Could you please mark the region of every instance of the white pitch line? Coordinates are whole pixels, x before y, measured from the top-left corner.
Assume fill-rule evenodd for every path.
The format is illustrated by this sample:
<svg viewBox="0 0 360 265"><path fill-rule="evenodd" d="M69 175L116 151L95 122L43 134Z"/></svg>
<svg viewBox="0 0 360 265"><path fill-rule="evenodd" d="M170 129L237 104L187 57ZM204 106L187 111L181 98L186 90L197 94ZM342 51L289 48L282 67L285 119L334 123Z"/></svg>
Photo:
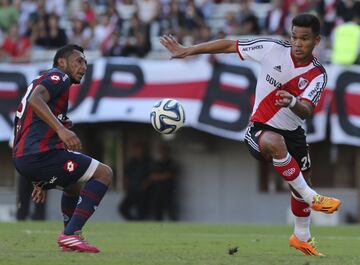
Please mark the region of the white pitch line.
<svg viewBox="0 0 360 265"><path fill-rule="evenodd" d="M220 234L210 233L206 234L202 233L188 233L184 232L183 235L190 235L203 236L207 236L212 235L210 236L227 237L252 237L257 238L255 237L275 238L285 238L289 237L287 235L271 234ZM329 235L331 236L316 236L322 239L333 240L359 240L360 242L360 236L333 236ZM44 230L32 230L26 229L21 231L28 235L33 234L56 234L60 233L58 231ZM94 234L97 236L104 236L109 234L98 232L93 232L89 231L91 232L87 232L87 234Z"/></svg>
<svg viewBox="0 0 360 265"><path fill-rule="evenodd" d="M26 230L22 230L22 232L28 235L35 234L56 234L56 231L44 230L36 230L24 229Z"/></svg>

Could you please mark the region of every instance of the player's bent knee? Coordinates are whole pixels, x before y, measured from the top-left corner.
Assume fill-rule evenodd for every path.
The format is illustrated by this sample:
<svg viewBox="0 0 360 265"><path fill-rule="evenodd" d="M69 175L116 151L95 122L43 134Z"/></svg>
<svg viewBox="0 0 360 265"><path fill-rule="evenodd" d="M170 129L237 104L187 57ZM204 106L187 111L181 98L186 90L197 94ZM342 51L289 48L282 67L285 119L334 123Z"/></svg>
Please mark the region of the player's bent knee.
<svg viewBox="0 0 360 265"><path fill-rule="evenodd" d="M265 131L260 139L260 146L267 151L271 153L275 153L279 151L279 150L282 151L286 150L286 146L284 137L281 135L277 133L269 131Z"/></svg>
<svg viewBox="0 0 360 265"><path fill-rule="evenodd" d="M105 184L105 185L109 185L111 182L113 177L113 173L112 169L108 166L104 164L100 163L97 168L93 176L93 179L95 179Z"/></svg>
<svg viewBox="0 0 360 265"><path fill-rule="evenodd" d="M112 181L113 175L113 170L111 169L112 168L106 165L104 165L105 167L105 175L106 177L109 181L110 182Z"/></svg>
<svg viewBox="0 0 360 265"><path fill-rule="evenodd" d="M113 176L113 172L111 168L112 167L110 167L106 165L104 165L104 171L103 175L104 179L108 182L109 185L111 183Z"/></svg>

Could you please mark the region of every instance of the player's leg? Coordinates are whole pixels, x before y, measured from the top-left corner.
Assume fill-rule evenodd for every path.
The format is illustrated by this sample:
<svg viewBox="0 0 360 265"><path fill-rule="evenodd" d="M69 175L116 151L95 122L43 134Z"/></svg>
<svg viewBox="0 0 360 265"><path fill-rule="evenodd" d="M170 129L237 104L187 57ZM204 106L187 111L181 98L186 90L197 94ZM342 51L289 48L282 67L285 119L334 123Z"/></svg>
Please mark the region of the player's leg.
<svg viewBox="0 0 360 265"><path fill-rule="evenodd" d="M298 192L300 193L307 203L312 204L313 196L317 194L309 187L304 179L296 160L289 154L284 137L279 133L262 128L256 125L251 124L248 129L245 136L245 141L247 144L252 155L259 160L262 159L270 162L272 161L275 169L282 177L286 181Z"/></svg>
<svg viewBox="0 0 360 265"><path fill-rule="evenodd" d="M260 151L263 156L272 158L273 164L275 169L289 185L290 185L298 192L305 202L312 206L311 208L317 211L321 211L327 213L332 213L338 209L341 203L340 201L334 198L319 195L312 189L309 186L305 180L297 162L289 153L286 146L284 137L279 133L271 131L264 131L259 138L259 143Z"/></svg>
<svg viewBox="0 0 360 265"><path fill-rule="evenodd" d="M314 255L321 256L322 254L318 252L314 246L310 233L310 215L311 211L309 207L309 204L304 201L299 193L290 185L290 188L292 192L291 203L291 208L295 218L295 222L294 235L291 236L289 240L290 245L302 251L307 255ZM296 137L290 141L288 136L286 142L282 147L282 150L276 150L278 155L279 154L283 156L289 152L294 155L296 161L303 171L303 176L308 184L310 184L310 161L305 137ZM261 152L260 143L260 139L263 135L264 131L261 127L250 124L245 136L245 141L248 146L250 153L259 160L271 161L272 157L271 152ZM273 142L276 144L281 145L284 139L280 137L280 143ZM291 138L293 137L293 133L291 133Z"/></svg>
<svg viewBox="0 0 360 265"><path fill-rule="evenodd" d="M294 226L294 235L302 241L306 242L311 239L310 226L310 221L311 209L308 203L305 202L297 191L292 188L292 186L289 186L291 191L291 197L290 201L291 209L295 219ZM303 172L303 175L308 184L310 185L310 177L311 169Z"/></svg>
<svg viewBox="0 0 360 265"><path fill-rule="evenodd" d="M310 219L311 209L309 206L294 189L290 185L291 193L291 209L294 216L294 232L289 239L290 246L295 248L301 251L306 255L313 256L325 256L316 249L314 241L311 236L310 229ZM304 177L310 186L310 180L311 170L309 169L303 172Z"/></svg>
<svg viewBox="0 0 360 265"><path fill-rule="evenodd" d="M65 195L74 195L72 199L67 198L74 203L76 197L78 197L78 201L70 219L63 232L59 235L58 244L63 251L67 251L71 250L81 252L89 252L96 253L100 251L97 247L89 245L83 238L81 230L87 221L95 211L105 194L112 179L113 174L111 168L104 164L80 154L78 160L79 164L83 164L84 157L92 160L86 171L79 179L74 179L79 183L85 182L85 183L78 196L77 186L69 185L65 188Z"/></svg>
<svg viewBox="0 0 360 265"><path fill-rule="evenodd" d="M107 190L112 178L112 170L107 166L83 154L60 149L61 150L51 150L45 153L30 155L15 159L14 162L16 167L19 172L44 189L51 189L56 188L65 190L65 195L74 195L68 202L64 202L64 209L66 204L71 204L75 202L76 192L72 194L68 191L76 183L85 183L84 187L81 191L79 200L71 218L64 231L58 238L58 243L60 247L68 247L76 251L91 252L99 252L98 248L88 245L81 237L74 232L80 230L93 213ZM68 214L71 214L71 209Z"/></svg>
<svg viewBox="0 0 360 265"><path fill-rule="evenodd" d="M311 239L310 226L310 220L311 210L310 205L306 203L298 192L290 185L289 185L291 192L291 201L290 203L293 215L294 215L294 236L298 239L306 244ZM311 162L308 143L307 145L305 137L301 132L298 136L295 132L294 134L284 135L287 147L289 152L294 158L297 162L301 170L305 180L311 188ZM318 254L315 251L311 251L311 245L310 247L310 253Z"/></svg>
<svg viewBox="0 0 360 265"><path fill-rule="evenodd" d="M70 219L64 223L66 224L64 231L60 235L58 239L58 243L62 250L69 249L80 252L100 252L97 248L88 244L81 236L81 232L82 228L94 212L105 194L112 178L112 172L111 168L90 157L80 153L63 150L58 150L47 156L48 162L55 166L49 168L52 172L46 173L54 176L48 180L53 186L63 188L62 207L67 208L64 212ZM82 189L79 188L83 185Z"/></svg>
<svg viewBox="0 0 360 265"><path fill-rule="evenodd" d="M290 246L302 251L305 255L318 256L324 256L316 248L314 238L311 237L310 228L310 224L311 206L304 201L299 193L290 185L289 185L291 192L291 209L294 216L294 232L289 239ZM311 162L309 148L302 130L295 132L287 133L283 133L288 151L297 162L301 170L305 180L310 187L312 186L311 181Z"/></svg>
<svg viewBox="0 0 360 265"><path fill-rule="evenodd" d="M266 157L272 159L275 170L281 175L281 177L295 189L307 203L311 205L316 192L309 187L306 182L301 172L298 164L294 158L288 153L288 150L283 136L276 132L270 131L263 131L259 139L259 145L261 154Z"/></svg>
<svg viewBox="0 0 360 265"><path fill-rule="evenodd" d="M64 227L65 228L69 222L72 217L79 199L79 195L82 188L83 188L83 184L81 183L76 183L72 185L63 190L61 201L61 209L63 217Z"/></svg>
<svg viewBox="0 0 360 265"><path fill-rule="evenodd" d="M105 194L112 179L113 174L110 167L99 162L95 171L92 176L88 179L80 193L78 202L71 218L69 222L66 226L64 230L64 235L73 235L78 231L82 231L82 228L95 211Z"/></svg>
<svg viewBox="0 0 360 265"><path fill-rule="evenodd" d="M300 198L291 193L291 209L295 219L294 233L296 237L302 241L306 242L311 239L310 228L310 218L311 210L309 209L309 205Z"/></svg>
<svg viewBox="0 0 360 265"><path fill-rule="evenodd" d="M300 169L300 165L304 169L304 165L300 164L294 157L290 155L283 136L275 132L269 131L265 131L259 140L260 150L266 154L272 157L275 170L282 176L284 180L288 182L292 190L291 199L291 208L295 218L294 234L289 239L290 246L302 251L305 255L318 256L324 256L316 249L314 240L311 239L310 230L310 212L309 205L314 206L314 201L317 195L315 191L310 188ZM327 198L335 203L336 209L340 204L336 205L339 201L335 199ZM310 170L304 172L308 180L310 177ZM304 156L308 157L306 152Z"/></svg>

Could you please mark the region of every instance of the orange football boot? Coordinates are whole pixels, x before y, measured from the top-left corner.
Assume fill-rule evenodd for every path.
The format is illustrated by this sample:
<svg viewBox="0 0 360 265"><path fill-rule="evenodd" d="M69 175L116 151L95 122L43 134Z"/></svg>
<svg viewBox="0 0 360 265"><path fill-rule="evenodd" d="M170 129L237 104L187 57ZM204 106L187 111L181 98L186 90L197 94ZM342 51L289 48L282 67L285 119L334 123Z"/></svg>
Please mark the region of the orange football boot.
<svg viewBox="0 0 360 265"><path fill-rule="evenodd" d="M321 253L316 249L315 244L315 239L313 238L306 242L300 240L293 234L289 239L289 243L290 247L294 247L294 248L299 250L303 252L305 255L310 256L325 256L325 255Z"/></svg>
<svg viewBox="0 0 360 265"><path fill-rule="evenodd" d="M340 206L341 205L341 201L335 198L328 197L317 194L313 197L313 201L311 207L312 209L316 211L320 211L325 213L330 214L337 210Z"/></svg>

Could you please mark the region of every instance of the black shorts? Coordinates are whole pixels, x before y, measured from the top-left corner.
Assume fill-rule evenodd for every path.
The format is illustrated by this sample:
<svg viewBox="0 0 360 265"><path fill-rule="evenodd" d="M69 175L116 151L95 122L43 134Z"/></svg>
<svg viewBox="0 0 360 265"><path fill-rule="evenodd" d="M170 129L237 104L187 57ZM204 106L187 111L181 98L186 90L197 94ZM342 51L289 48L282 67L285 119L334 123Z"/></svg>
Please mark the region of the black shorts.
<svg viewBox="0 0 360 265"><path fill-rule="evenodd" d="M305 131L299 126L296 130L292 131L283 130L277 129L265 124L254 122L256 123L250 123L247 129L245 136L245 142L247 145L250 152L256 159L265 161L264 157L260 154L259 138L263 131L273 131L283 136L289 153L298 163L300 167L301 171L305 171L311 168L311 163L309 151L309 146L306 141Z"/></svg>
<svg viewBox="0 0 360 265"><path fill-rule="evenodd" d="M85 182L91 178L95 171L99 163L97 160L83 154L62 149L54 149L46 152L28 155L17 158L14 158L14 165L19 173L33 182L33 183L41 186L45 189L51 189L55 188L59 189L63 189L77 182Z"/></svg>

